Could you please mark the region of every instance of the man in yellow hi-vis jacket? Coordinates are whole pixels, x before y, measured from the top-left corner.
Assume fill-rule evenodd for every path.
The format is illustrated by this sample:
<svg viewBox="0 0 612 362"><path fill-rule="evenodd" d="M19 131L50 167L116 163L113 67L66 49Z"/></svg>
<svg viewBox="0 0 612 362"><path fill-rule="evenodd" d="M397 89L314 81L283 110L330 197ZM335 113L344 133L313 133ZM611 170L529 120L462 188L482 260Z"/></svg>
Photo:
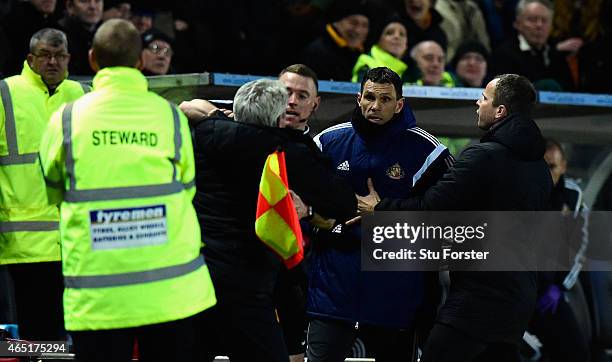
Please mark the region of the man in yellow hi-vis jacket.
<svg viewBox="0 0 612 362"><path fill-rule="evenodd" d="M89 62L97 73L93 81L93 91L75 102L67 105L54 114L41 145L40 154L50 199L61 198L62 262L65 288L64 297L65 327L72 335L78 361L122 361L130 359L134 338L138 339L141 360L195 360L195 321L201 312L215 304L216 300L208 269L200 252L200 229L191 201L195 193L194 180L195 171L192 145L186 118L176 107L147 89L146 79L139 71L141 48L140 37L135 27L127 21L115 19L104 23L95 34Z"/></svg>
<svg viewBox="0 0 612 362"><path fill-rule="evenodd" d="M38 160L38 152L42 135L51 115L64 103L73 101L83 95L85 89L79 83L66 79L69 59L66 35L59 30L47 28L34 33L30 41L30 52L24 62L21 74L0 81L0 265L6 265L13 280L17 310L17 320L21 337L30 340L59 340L63 338L62 295L63 290L60 257L59 212L58 207L48 203L43 175ZM9 290L1 287L3 293Z"/></svg>

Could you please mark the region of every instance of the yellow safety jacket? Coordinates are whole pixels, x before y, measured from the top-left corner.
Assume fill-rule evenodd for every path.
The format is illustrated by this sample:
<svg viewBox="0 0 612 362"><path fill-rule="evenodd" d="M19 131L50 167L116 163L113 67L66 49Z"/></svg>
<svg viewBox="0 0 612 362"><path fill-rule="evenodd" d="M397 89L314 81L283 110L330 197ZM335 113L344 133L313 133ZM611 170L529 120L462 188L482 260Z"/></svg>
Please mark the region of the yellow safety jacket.
<svg viewBox="0 0 612 362"><path fill-rule="evenodd" d="M388 67L396 73L402 78L404 73L409 66L401 60L384 50L377 45L373 45L369 53L370 54L361 54L358 59L352 71L352 82L360 82L360 73L363 74L363 71L367 69L372 69L378 67Z"/></svg>
<svg viewBox="0 0 612 362"><path fill-rule="evenodd" d="M0 264L24 263L54 261L60 261L59 211L57 205L50 205L47 199L44 180L38 160L39 144L50 117L62 104L73 101L83 95L85 89L79 83L65 79L51 95L41 76L36 74L25 61L22 73L0 81Z"/></svg>
<svg viewBox="0 0 612 362"><path fill-rule="evenodd" d="M113 67L100 70L93 80L93 91L73 103L67 105L54 114L41 144L40 156L51 199L61 198L62 262L65 288L64 297L64 317L67 331L126 328L161 323L189 317L215 304L216 300L208 269L200 252L201 239L198 221L193 206L195 167L190 133L186 118L176 107L156 94L147 91L147 80L137 69L123 67Z"/></svg>
<svg viewBox="0 0 612 362"><path fill-rule="evenodd" d="M456 82L454 78L450 72L444 71L441 78L440 82L437 86L443 87L447 87L451 88L456 86ZM414 83L419 86L423 86L423 79L419 79Z"/></svg>

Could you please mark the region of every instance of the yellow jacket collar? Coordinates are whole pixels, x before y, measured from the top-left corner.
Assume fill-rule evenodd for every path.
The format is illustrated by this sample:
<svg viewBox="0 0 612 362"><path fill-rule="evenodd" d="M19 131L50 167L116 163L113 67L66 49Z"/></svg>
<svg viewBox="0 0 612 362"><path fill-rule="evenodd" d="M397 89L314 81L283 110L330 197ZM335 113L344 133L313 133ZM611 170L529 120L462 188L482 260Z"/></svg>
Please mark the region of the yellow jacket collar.
<svg viewBox="0 0 612 362"><path fill-rule="evenodd" d="M97 90L105 88L113 88L128 89L145 92L148 90L147 80L138 69L129 67L107 67L98 71L93 80L93 89Z"/></svg>
<svg viewBox="0 0 612 362"><path fill-rule="evenodd" d="M401 76L405 72L408 67L408 65L401 60L397 58L393 55L375 44L372 47L370 51L372 57L380 61L392 70Z"/></svg>
<svg viewBox="0 0 612 362"><path fill-rule="evenodd" d="M28 80L30 83L44 91L48 91L48 86L44 82L41 76L32 70L26 59L23 64L22 73L21 71L21 76ZM56 89L60 88L61 83L55 88Z"/></svg>

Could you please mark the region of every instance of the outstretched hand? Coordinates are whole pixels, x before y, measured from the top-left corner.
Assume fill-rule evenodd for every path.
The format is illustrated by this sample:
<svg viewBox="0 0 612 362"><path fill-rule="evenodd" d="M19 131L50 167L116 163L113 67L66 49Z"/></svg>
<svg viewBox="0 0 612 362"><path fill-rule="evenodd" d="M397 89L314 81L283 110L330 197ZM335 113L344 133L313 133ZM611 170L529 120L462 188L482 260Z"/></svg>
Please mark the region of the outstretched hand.
<svg viewBox="0 0 612 362"><path fill-rule="evenodd" d="M345 222L346 225L350 225L358 223L361 219L362 215L373 212L376 206L381 200L379 195L375 189L374 189L372 180L368 177L367 183L369 194L365 196L356 195L358 202L358 208L357 212L358 216Z"/></svg>
<svg viewBox="0 0 612 362"><path fill-rule="evenodd" d="M375 189L374 190L373 184L371 178L368 178L367 185L369 190L369 194L365 196L356 195L358 202L358 214L361 215L373 212L376 206L381 200L379 195Z"/></svg>

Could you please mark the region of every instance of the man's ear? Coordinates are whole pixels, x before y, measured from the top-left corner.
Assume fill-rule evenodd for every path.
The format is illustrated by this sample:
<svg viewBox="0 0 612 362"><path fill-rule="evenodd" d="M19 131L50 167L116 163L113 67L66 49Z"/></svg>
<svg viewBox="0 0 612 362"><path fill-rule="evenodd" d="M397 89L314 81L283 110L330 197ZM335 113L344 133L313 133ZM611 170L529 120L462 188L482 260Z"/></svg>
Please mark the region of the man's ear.
<svg viewBox="0 0 612 362"><path fill-rule="evenodd" d="M508 115L507 108L504 106L506 105L500 105L496 107L495 116L494 114L495 119L500 119L507 116Z"/></svg>
<svg viewBox="0 0 612 362"><path fill-rule="evenodd" d="M359 92L358 91L356 98L357 104L359 104L360 105L362 94Z"/></svg>
<svg viewBox="0 0 612 362"><path fill-rule="evenodd" d="M34 55L30 53L29 52L26 59L28 63L29 67L32 68L32 65L34 61Z"/></svg>
<svg viewBox="0 0 612 362"><path fill-rule="evenodd" d="M404 104L404 99L403 97L399 99L396 105L396 108L394 113L400 113L403 108Z"/></svg>
<svg viewBox="0 0 612 362"><path fill-rule="evenodd" d="M141 70L141 72L144 68L144 60L143 53L141 50L141 53L135 66L135 68Z"/></svg>
<svg viewBox="0 0 612 362"><path fill-rule="evenodd" d="M88 53L88 58L89 64L92 70L97 73L100 69L99 65L96 58L95 51L92 49L90 49Z"/></svg>
<svg viewBox="0 0 612 362"><path fill-rule="evenodd" d="M314 105L312 111L313 112L317 110L320 104L320 100L321 100L320 96L318 96L315 98Z"/></svg>

